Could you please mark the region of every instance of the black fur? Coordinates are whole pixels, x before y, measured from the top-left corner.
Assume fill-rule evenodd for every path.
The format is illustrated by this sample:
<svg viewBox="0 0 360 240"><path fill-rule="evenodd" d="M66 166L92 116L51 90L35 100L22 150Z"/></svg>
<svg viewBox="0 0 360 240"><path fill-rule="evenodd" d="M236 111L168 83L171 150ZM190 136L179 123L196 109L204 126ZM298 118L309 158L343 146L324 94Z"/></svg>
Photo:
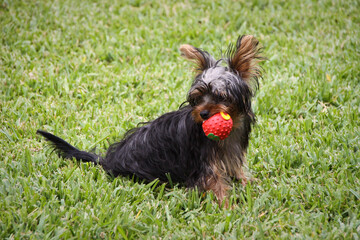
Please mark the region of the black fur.
<svg viewBox="0 0 360 240"><path fill-rule="evenodd" d="M167 181L166 174L170 174L172 181L180 183L184 183L187 187L194 187L198 181L202 181L207 172L207 165L209 165L209 155L212 149L216 144L204 135L201 125L194 123L191 115L192 107L186 106L177 111L168 113L142 127L132 130L121 142L111 145L105 157L100 163L106 171L110 172L113 176L124 175L132 175L134 174L142 179L151 180L158 178L162 181Z"/></svg>
<svg viewBox="0 0 360 240"><path fill-rule="evenodd" d="M91 162L95 164L98 164L98 159L102 158L101 157L89 152L81 151L71 145L62 139L50 133L41 130L37 130L37 134L42 135L47 140L51 143L50 144L58 154L60 156L67 159L71 159L74 158L78 160L82 160L84 162Z"/></svg>
<svg viewBox="0 0 360 240"><path fill-rule="evenodd" d="M120 142L112 144L109 148L104 158L89 152L81 151L71 145L62 139L45 131L39 130L36 132L48 140L59 156L68 159L74 158L85 162L92 162L96 164L100 164L106 172L115 177L120 176L130 176L134 175L142 179L149 181L157 179L164 182L168 181L168 173L173 182L183 184L188 187L194 187L204 181L204 177L211 173L207 167L211 158L208 158L213 148L217 146L215 142L206 137L200 124L195 124L191 114L193 108L186 106L176 111L167 113L155 120L141 127L130 130Z"/></svg>
<svg viewBox="0 0 360 240"><path fill-rule="evenodd" d="M190 188L197 187L201 190L213 190L215 194L221 203L226 194L230 177L234 177L246 183L247 178L244 173L244 167L246 163L245 156L252 124L256 120L251 108L251 100L253 93L249 81L242 80L242 73L232 67L235 63L230 58L241 46L241 38L239 38L235 48L230 46L228 58L216 61L209 53L188 45L183 45L182 50L185 57L198 63L198 72L188 93L187 102L177 111L166 113L155 120L135 129L130 130L121 141L110 146L105 157L79 150L60 138L44 131L38 129L37 133L46 138L58 154L62 157L100 164L106 172L113 176L135 176L148 181L158 179L164 182L168 181L168 174L173 182L180 183ZM204 115L199 112L208 111L209 117L221 111L229 113L235 123L229 138L218 142L208 139L203 132L202 125ZM257 83L258 72L252 77Z"/></svg>

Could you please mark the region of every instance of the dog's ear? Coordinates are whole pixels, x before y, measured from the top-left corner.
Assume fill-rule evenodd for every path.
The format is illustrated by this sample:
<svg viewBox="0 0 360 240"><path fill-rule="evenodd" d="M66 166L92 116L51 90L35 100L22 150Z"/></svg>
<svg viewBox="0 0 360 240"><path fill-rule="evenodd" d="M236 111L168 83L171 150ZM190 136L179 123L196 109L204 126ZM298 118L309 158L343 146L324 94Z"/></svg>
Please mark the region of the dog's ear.
<svg viewBox="0 0 360 240"><path fill-rule="evenodd" d="M197 72L201 72L213 66L215 66L216 62L216 60L207 52L199 49L195 47L188 44L185 44L180 46L181 55L187 59L195 63L196 65L195 71Z"/></svg>
<svg viewBox="0 0 360 240"><path fill-rule="evenodd" d="M229 67L237 72L244 81L248 82L252 79L256 80L261 77L261 68L258 63L266 59L260 56L261 50L259 47L259 43L257 39L251 35L240 36L237 40L236 45L230 45L227 51L227 59Z"/></svg>

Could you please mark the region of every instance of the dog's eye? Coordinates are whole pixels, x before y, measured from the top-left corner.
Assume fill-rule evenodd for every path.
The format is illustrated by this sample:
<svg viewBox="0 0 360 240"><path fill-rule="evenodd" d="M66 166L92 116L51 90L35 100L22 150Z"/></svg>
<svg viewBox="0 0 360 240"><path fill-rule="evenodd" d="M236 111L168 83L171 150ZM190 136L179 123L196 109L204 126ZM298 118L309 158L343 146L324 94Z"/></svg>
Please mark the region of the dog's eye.
<svg viewBox="0 0 360 240"><path fill-rule="evenodd" d="M191 106L195 106L199 104L201 100L201 97L199 96L198 96L191 98L189 101L189 102Z"/></svg>
<svg viewBox="0 0 360 240"><path fill-rule="evenodd" d="M216 97L216 101L219 102L226 102L226 100L225 96L219 95Z"/></svg>
<svg viewBox="0 0 360 240"><path fill-rule="evenodd" d="M198 104L198 100L197 99L193 99L190 101L190 105L193 106L197 105Z"/></svg>

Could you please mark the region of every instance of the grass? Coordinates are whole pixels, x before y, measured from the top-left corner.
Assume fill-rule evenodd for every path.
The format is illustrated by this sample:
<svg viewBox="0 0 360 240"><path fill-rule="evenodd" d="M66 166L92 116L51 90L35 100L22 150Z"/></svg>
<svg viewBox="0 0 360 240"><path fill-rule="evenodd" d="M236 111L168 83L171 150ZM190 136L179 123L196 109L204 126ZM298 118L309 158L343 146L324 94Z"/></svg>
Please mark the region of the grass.
<svg viewBox="0 0 360 240"><path fill-rule="evenodd" d="M0 4L0 157L0 239L140 239L144 238L183 239L263 239L360 239L360 49L360 5L358 1L325 0L317 1L183 1L68 1L12 1L2 0ZM159 183L141 184L126 178L109 179L100 168L61 159L47 151L44 142L34 133L40 128L57 134L82 149L97 148L100 152L138 123L155 118L165 112L177 109L184 99L192 77L189 64L180 58L178 48L180 44L187 43L203 48L217 56L241 34L253 34L259 39L269 60L262 65L266 72L254 101L254 108L257 118L248 153L249 167L257 181L245 187L235 182L230 197L235 209L221 209L217 205L212 194L205 195L176 186L169 190Z"/></svg>

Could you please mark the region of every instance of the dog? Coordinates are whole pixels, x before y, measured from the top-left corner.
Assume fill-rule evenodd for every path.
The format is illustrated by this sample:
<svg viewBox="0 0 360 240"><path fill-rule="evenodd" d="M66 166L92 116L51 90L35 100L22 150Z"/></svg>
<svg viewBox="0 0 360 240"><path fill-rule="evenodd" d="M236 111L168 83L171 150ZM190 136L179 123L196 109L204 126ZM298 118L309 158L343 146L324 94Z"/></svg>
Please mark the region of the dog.
<svg viewBox="0 0 360 240"><path fill-rule="evenodd" d="M47 140L58 155L66 159L74 159L101 165L104 170L113 177L122 176L133 176L149 182L157 179L163 182L168 182L170 176L172 182L180 184L188 188L196 188L203 192L212 191L216 197L220 205L228 206L227 194L232 179L237 179L245 186L249 178L247 173L246 156L252 126L255 122L255 115L252 110L251 101L258 88L258 79L262 77L262 68L258 65L263 59L258 41L252 35L244 35L238 37L235 45L230 44L221 59L217 60L206 51L187 44L180 46L181 55L195 63L195 76L185 101L177 111L166 113L158 118L127 132L121 141L110 145L105 156L100 156L94 153L79 150L62 139L46 131L38 130L37 133L43 136ZM203 122L219 112L229 113L234 123L230 134L225 140L215 141L207 138L202 128Z"/></svg>

